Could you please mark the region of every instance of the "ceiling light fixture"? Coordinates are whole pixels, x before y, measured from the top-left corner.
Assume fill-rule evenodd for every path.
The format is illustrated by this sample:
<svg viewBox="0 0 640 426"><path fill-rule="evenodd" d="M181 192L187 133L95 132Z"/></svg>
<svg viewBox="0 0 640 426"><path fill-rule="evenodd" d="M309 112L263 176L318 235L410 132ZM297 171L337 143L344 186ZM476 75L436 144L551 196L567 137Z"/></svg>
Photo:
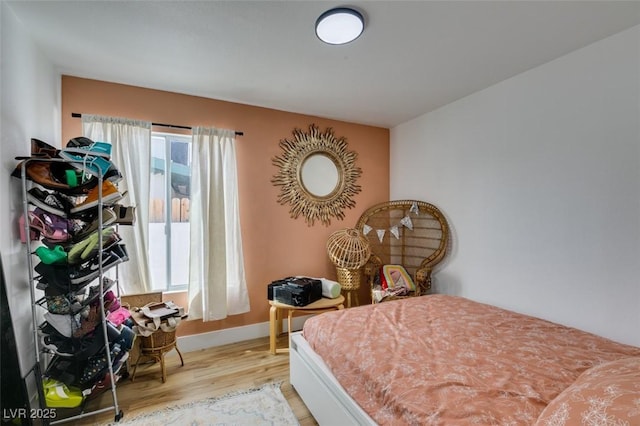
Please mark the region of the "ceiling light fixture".
<svg viewBox="0 0 640 426"><path fill-rule="evenodd" d="M361 13L351 8L334 8L323 13L316 21L316 34L320 40L326 43L334 45L346 44L358 38L362 33L364 29L364 19Z"/></svg>

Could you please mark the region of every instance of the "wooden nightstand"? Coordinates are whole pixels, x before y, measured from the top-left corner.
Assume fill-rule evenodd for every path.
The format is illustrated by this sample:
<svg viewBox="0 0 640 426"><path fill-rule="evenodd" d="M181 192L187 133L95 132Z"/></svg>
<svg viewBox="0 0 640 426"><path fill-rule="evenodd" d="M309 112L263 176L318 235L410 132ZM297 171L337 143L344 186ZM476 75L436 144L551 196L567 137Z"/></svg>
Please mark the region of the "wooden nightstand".
<svg viewBox="0 0 640 426"><path fill-rule="evenodd" d="M289 348L276 350L276 337L282 334L282 323L284 310L287 312L288 330L290 333L292 329L292 318L296 313L301 314L313 314L336 310L344 309L344 296L340 295L339 297L333 299L327 298L323 298L305 306L293 306L271 300L269 302L270 306L270 351L272 355L278 352L286 352Z"/></svg>

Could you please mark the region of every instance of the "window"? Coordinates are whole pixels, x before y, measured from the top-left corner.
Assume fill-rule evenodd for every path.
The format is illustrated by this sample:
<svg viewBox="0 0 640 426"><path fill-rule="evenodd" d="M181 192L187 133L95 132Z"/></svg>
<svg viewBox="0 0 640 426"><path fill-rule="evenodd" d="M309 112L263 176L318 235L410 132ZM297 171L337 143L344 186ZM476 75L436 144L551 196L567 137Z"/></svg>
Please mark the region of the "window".
<svg viewBox="0 0 640 426"><path fill-rule="evenodd" d="M153 132L151 144L151 163L149 237L149 260L151 272L151 285L153 291L167 291L186 290L189 277L189 236L190 232L189 215L191 155L190 148L191 136Z"/></svg>

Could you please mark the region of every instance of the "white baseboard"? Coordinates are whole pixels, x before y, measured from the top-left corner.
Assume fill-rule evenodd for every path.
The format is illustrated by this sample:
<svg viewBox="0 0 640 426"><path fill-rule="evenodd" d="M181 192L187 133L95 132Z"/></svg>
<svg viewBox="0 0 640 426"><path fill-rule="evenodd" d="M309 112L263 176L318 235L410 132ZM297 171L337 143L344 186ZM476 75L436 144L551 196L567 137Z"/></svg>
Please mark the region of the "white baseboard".
<svg viewBox="0 0 640 426"><path fill-rule="evenodd" d="M184 353L229 344L252 339L269 336L269 322L264 322L245 326L231 328L193 335L181 336L177 338L178 348ZM294 331L301 330L305 320L312 315L293 317L293 327ZM283 321L283 331L287 331L287 321ZM167 354L178 355L174 350Z"/></svg>

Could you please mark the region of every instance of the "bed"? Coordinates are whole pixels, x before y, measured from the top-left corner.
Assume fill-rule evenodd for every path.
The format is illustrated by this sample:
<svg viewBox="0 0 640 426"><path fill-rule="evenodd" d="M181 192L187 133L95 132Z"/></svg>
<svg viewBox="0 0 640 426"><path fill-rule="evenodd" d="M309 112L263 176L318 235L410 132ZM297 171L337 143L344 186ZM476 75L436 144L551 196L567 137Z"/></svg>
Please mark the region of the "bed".
<svg viewBox="0 0 640 426"><path fill-rule="evenodd" d="M572 328L456 296L442 295L426 295L326 313L307 319L301 332L292 334L290 352L290 381L320 425L380 424L385 425L564 425L586 424L629 425L640 424L640 348L622 344Z"/></svg>

